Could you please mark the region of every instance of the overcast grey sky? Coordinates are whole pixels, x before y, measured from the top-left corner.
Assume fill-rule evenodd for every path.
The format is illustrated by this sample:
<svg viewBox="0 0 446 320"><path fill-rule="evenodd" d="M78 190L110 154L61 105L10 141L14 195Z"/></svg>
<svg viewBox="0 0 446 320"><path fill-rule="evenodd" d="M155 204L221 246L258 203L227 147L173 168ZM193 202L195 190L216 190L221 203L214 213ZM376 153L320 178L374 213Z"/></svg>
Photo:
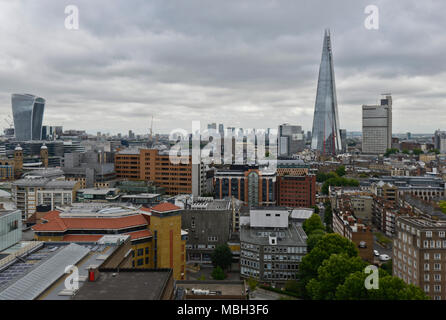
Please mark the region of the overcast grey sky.
<svg viewBox="0 0 446 320"><path fill-rule="evenodd" d="M47 101L43 124L63 125L65 129L84 129L90 132L127 132L130 128L138 133L147 133L152 113L155 132L168 132L175 127L190 130L192 120L200 120L203 125L210 122L222 122L227 126L241 126L247 128L273 128L284 122L302 125L305 130L311 130L324 28L331 28L340 124L349 131L361 131L361 105L377 103L381 93L391 92L393 96L393 132L432 132L438 128L446 129L446 24L445 20L446 2L441 0L391 0L309 1L239 0L149 0L84 0L0 0L0 110L2 118L11 113L11 93L30 93L42 96ZM364 27L365 7L370 4L376 5L380 11L379 30L368 30ZM64 8L71 3L79 8L79 30L66 30Z"/></svg>

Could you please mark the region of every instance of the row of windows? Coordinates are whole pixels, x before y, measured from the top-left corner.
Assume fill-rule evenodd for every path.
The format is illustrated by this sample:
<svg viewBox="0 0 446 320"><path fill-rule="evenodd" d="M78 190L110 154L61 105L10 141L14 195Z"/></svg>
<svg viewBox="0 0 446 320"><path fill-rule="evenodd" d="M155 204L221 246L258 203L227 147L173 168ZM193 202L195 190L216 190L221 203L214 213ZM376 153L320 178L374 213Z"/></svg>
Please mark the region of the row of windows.
<svg viewBox="0 0 446 320"><path fill-rule="evenodd" d="M265 255L264 256L264 260L267 261L301 261L302 257L303 256L295 255L271 255L267 254Z"/></svg>
<svg viewBox="0 0 446 320"><path fill-rule="evenodd" d="M191 244L187 244L186 247L186 249L215 249L215 245L196 244L192 245Z"/></svg>
<svg viewBox="0 0 446 320"><path fill-rule="evenodd" d="M433 291L436 292L441 292L441 285L434 285L433 287ZM425 284L424 287L424 291L427 293L429 293L431 289L429 284Z"/></svg>
<svg viewBox="0 0 446 320"><path fill-rule="evenodd" d="M259 271L257 270L252 269L245 267L241 267L241 274L247 276L251 276L257 278L259 277Z"/></svg>
<svg viewBox="0 0 446 320"><path fill-rule="evenodd" d="M274 279L287 280L296 279L297 276L295 272L264 272L264 278L267 279Z"/></svg>
<svg viewBox="0 0 446 320"><path fill-rule="evenodd" d="M273 269L290 270L296 270L298 269L298 265L296 264L277 264L267 263L265 264L264 265L264 269L265 269L269 270L275 268Z"/></svg>
<svg viewBox="0 0 446 320"><path fill-rule="evenodd" d="M141 248L137 250L137 256L143 256L144 254L144 252L145 250L145 254L148 255L149 253L149 248L147 247L145 248Z"/></svg>
<svg viewBox="0 0 446 320"><path fill-rule="evenodd" d="M433 280L436 281L441 281L441 274L434 274L433 276ZM425 274L424 277L424 281L430 281L430 274Z"/></svg>
<svg viewBox="0 0 446 320"><path fill-rule="evenodd" d="M248 266L254 268L259 269L260 265L259 266L259 262L256 262L244 259L241 259L240 262L240 264L244 266Z"/></svg>
<svg viewBox="0 0 446 320"><path fill-rule="evenodd" d="M149 264L149 258L144 258L146 259L141 258L137 260L136 263L137 266L141 266L145 264L147 264L145 265ZM135 261L132 261L132 266L135 267Z"/></svg>

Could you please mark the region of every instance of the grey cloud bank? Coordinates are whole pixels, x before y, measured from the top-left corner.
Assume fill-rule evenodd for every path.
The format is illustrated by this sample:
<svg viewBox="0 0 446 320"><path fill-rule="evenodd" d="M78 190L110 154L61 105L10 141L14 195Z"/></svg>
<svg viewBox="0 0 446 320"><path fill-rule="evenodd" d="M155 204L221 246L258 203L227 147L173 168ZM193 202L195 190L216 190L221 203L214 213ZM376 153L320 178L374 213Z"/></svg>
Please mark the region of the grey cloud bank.
<svg viewBox="0 0 446 320"><path fill-rule="evenodd" d="M132 1L71 1L79 10L79 31L66 30L64 24L66 3L54 0L26 1L0 1L0 35L2 42L0 53L0 112L6 116L11 113L10 93L25 92L43 96L47 100L44 123L91 131L122 132L131 129L139 133L147 133L152 112L155 131L169 132L173 128L180 127L190 130L191 120L200 120L203 125L209 122L223 122L227 125L259 128L274 127L283 122L302 124L305 130L311 130L324 28L330 27L332 34L340 126L349 130L361 130L361 105L375 103L380 93L392 92L394 109L394 132L432 132L437 128L445 128L446 84L446 39L444 35L446 3L439 1L372 1L380 10L380 30L364 29L365 8L371 1Z"/></svg>

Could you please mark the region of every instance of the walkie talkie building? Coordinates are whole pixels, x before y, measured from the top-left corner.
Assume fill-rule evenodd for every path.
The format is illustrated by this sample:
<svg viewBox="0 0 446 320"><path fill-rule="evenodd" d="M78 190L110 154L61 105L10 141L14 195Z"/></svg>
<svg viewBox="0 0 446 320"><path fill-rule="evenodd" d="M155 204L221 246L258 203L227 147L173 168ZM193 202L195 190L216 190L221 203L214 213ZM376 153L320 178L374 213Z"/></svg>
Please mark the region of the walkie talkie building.
<svg viewBox="0 0 446 320"><path fill-rule="evenodd" d="M330 34L330 30L326 30L324 35L323 48L318 81L313 123L311 147L314 150L319 150L322 154L333 155L341 151L342 147L339 124L334 71Z"/></svg>
<svg viewBox="0 0 446 320"><path fill-rule="evenodd" d="M42 136L42 125L45 103L45 99L29 94L13 94L11 99L16 140L22 141L35 140L41 140Z"/></svg>

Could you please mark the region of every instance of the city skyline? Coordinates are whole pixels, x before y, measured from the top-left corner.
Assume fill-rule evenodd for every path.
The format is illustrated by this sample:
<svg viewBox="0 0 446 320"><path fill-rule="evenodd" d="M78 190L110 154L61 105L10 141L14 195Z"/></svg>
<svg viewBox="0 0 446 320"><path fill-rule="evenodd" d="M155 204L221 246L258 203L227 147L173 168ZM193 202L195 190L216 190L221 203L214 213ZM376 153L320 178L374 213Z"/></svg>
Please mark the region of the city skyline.
<svg viewBox="0 0 446 320"><path fill-rule="evenodd" d="M211 8L202 7L200 0L174 8L162 2L137 2L129 9L123 1L110 6L100 1L94 4L79 0L80 30L71 31L64 28L64 4L48 0L36 5L29 1L0 4L0 13L3 23L0 33L6 44L0 59L0 74L5 80L0 91L0 111L10 115L10 95L15 92L29 92L45 97L47 101L44 125L61 125L65 128L116 133L131 130L137 133L148 133L151 115L154 114L154 132L168 133L173 128L189 129L193 119L203 123L222 122L231 126L250 128L274 128L285 122L301 125L305 131L311 131L320 53L320 39L326 26L331 28L336 50L337 93L341 126L349 131L361 131L361 105L377 103L377 96L385 92L392 92L394 106L394 132L428 133L442 127L446 117L441 111L446 95L440 85L446 77L440 66L446 48L441 40L444 23L438 12L443 12L444 5L428 1L421 6L414 1L392 4L379 1L375 3L380 10L380 26L378 30L367 30L364 26L366 1L358 1L353 4L341 0L333 4L317 1L311 7L288 1L260 3L252 6L235 3L220 3Z"/></svg>

